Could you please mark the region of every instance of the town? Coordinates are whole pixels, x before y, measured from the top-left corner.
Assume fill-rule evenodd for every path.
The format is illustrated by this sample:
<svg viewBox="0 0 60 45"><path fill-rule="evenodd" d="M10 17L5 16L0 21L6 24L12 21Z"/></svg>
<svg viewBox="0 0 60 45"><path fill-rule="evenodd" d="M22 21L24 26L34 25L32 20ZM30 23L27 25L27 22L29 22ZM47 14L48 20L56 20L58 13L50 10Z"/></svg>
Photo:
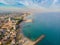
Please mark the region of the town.
<svg viewBox="0 0 60 45"><path fill-rule="evenodd" d="M24 21L27 22L32 22L32 19L27 19L25 18L31 14L29 13L23 13L23 14L16 16L18 15L11 16L13 15L5 16L0 16L0 45L35 45L38 41L42 40L45 36L46 35L42 35L35 41L33 41L23 35L22 31L20 27L20 23Z"/></svg>

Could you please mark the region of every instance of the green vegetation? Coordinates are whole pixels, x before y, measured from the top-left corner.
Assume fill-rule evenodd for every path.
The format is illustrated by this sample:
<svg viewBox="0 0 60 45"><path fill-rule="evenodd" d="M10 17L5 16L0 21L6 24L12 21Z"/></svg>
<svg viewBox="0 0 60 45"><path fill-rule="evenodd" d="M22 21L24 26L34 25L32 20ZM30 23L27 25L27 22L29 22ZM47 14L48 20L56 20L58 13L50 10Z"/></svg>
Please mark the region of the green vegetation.
<svg viewBox="0 0 60 45"><path fill-rule="evenodd" d="M18 25L23 21L23 17L22 17L17 21L16 25Z"/></svg>
<svg viewBox="0 0 60 45"><path fill-rule="evenodd" d="M3 32L0 32L0 41L4 36Z"/></svg>

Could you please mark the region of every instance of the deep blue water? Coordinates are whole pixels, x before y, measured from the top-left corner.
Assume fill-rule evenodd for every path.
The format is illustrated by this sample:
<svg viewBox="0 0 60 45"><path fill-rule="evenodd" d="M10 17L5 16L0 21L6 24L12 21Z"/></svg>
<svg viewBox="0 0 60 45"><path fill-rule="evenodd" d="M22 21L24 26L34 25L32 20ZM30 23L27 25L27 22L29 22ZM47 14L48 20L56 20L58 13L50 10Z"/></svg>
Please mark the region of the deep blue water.
<svg viewBox="0 0 60 45"><path fill-rule="evenodd" d="M58 12L53 13L55 12L49 12L51 13L37 13L32 15L33 21L32 23L23 23L22 29L23 31L25 36L26 36L32 40L36 40L40 35L44 34L45 36L45 37L42 41L37 43L36 45L60 45L60 13Z"/></svg>

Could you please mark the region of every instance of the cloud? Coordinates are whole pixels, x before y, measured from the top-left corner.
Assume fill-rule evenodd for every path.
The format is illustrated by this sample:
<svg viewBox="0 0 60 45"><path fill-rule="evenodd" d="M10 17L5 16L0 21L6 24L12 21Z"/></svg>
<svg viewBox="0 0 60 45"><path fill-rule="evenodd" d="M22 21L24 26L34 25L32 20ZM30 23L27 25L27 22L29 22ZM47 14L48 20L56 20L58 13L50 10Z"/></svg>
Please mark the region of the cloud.
<svg viewBox="0 0 60 45"><path fill-rule="evenodd" d="M58 3L58 0L54 0L52 4L53 6L57 1Z"/></svg>
<svg viewBox="0 0 60 45"><path fill-rule="evenodd" d="M7 6L18 7L24 7L24 5L20 3L19 4L19 0L10 0L12 1L8 0L0 0L0 6Z"/></svg>
<svg viewBox="0 0 60 45"><path fill-rule="evenodd" d="M51 7L56 8L54 7L59 8L60 8L60 0L0 0L0 5L4 6L5 5L6 7L6 5L9 6L13 6L14 7L15 6L20 8L21 7L26 7L24 6L31 8L29 7L34 8L53 8ZM5 4L3 5L1 4Z"/></svg>
<svg viewBox="0 0 60 45"><path fill-rule="evenodd" d="M50 8L55 9L60 9L60 0L53 0L53 2L51 6L50 7Z"/></svg>
<svg viewBox="0 0 60 45"><path fill-rule="evenodd" d="M4 0L0 0L0 3L7 4Z"/></svg>

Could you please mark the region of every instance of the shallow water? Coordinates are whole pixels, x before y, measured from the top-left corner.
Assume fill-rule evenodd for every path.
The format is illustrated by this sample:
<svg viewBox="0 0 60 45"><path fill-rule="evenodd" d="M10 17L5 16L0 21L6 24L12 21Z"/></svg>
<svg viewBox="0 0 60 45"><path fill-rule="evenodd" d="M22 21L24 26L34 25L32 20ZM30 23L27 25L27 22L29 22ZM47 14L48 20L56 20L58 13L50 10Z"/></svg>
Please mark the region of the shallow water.
<svg viewBox="0 0 60 45"><path fill-rule="evenodd" d="M49 13L38 13L33 15L33 22L31 23L23 23L22 29L25 36L26 36L32 40L36 40L40 35L44 34L45 36L45 37L42 41L37 43L36 45L60 45L60 13L58 12L51 12Z"/></svg>

